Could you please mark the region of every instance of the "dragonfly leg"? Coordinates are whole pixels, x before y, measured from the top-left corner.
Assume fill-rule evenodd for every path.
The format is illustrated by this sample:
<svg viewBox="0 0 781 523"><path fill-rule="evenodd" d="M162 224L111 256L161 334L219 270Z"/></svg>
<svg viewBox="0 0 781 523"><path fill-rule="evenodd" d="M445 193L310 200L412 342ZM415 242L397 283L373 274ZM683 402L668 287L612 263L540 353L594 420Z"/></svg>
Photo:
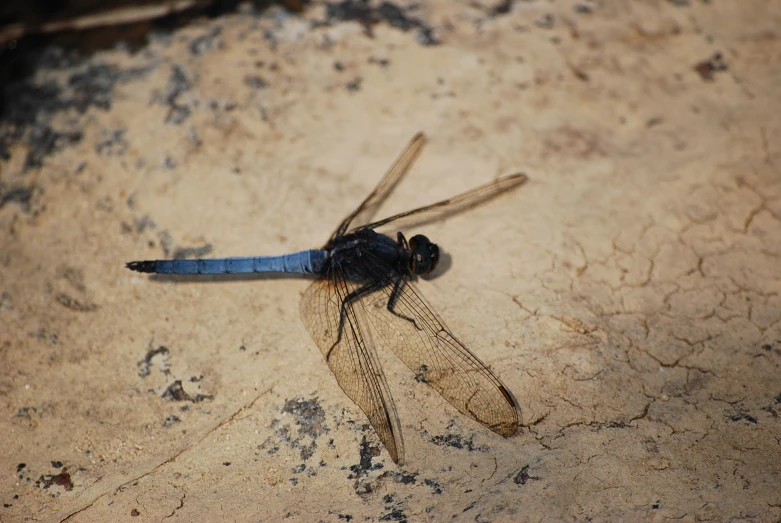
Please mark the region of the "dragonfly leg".
<svg viewBox="0 0 781 523"><path fill-rule="evenodd" d="M387 304L387 310L396 316L411 322L418 331L424 330L416 323L415 319L397 312L394 309L403 288L402 287L406 282L403 278L399 278L395 283Z"/></svg>
<svg viewBox="0 0 781 523"><path fill-rule="evenodd" d="M409 251L409 245L405 237L401 231L397 232L397 241L405 251L405 252Z"/></svg>
<svg viewBox="0 0 781 523"><path fill-rule="evenodd" d="M374 283L369 283L351 292L342 300L339 324L337 338L333 345L329 349L325 357L328 363L332 352L341 341L344 329L345 321L347 317L347 306L354 301L358 300L365 295L380 289L385 285L380 282L372 282Z"/></svg>

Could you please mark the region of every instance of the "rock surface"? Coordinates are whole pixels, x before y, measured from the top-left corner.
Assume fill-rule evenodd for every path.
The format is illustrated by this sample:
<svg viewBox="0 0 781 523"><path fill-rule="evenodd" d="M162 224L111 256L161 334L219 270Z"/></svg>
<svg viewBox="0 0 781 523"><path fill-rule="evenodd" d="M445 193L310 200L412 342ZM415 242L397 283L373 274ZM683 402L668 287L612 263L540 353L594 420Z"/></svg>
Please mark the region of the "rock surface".
<svg viewBox="0 0 781 523"><path fill-rule="evenodd" d="M781 143L779 68L781 13L773 1L505 2L495 5L437 0L409 8L403 3L316 3L302 14L247 10L152 36L144 48L104 50L84 60L54 49L40 55L36 74L5 87L11 103L0 126L0 321L0 489L2 521L223 520L308 521L778 520L781 515ZM418 286L456 334L495 370L520 401L524 428L505 440L456 412L391 356L380 353L406 436L407 465L394 465L360 410L345 397L298 318L298 300L308 282L289 278L217 281L155 279L126 271L124 262L151 258L274 254L320 246L340 220L363 198L418 129L431 140L384 210L388 214L434 201L516 170L527 171L531 181L516 192L470 212L419 227L452 257L448 271Z"/></svg>

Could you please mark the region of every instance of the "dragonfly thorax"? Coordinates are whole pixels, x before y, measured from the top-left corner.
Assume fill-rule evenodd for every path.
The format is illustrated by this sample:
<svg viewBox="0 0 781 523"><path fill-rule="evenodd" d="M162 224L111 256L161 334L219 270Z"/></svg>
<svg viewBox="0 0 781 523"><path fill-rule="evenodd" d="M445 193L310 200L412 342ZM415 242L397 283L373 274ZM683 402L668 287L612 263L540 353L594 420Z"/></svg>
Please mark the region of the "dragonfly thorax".
<svg viewBox="0 0 781 523"><path fill-rule="evenodd" d="M412 273L418 275L423 275L432 272L437 266L439 259L439 249L437 245L433 243L424 235L416 235L409 239L410 257L409 268Z"/></svg>

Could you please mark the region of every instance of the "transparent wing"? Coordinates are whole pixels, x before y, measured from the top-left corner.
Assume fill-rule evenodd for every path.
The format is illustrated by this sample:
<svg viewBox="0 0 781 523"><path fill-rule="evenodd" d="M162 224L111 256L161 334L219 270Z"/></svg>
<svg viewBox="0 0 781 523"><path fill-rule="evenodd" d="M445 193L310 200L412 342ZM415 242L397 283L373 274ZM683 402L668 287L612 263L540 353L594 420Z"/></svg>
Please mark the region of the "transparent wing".
<svg viewBox="0 0 781 523"><path fill-rule="evenodd" d="M381 203L387 198L394 188L407 172L419 153L425 142L425 135L421 132L417 132L374 189L358 207L349 215L343 221L331 236L332 241L337 236L343 236L353 222L360 225L368 221Z"/></svg>
<svg viewBox="0 0 781 523"><path fill-rule="evenodd" d="M528 177L522 173L516 173L501 178L445 200L419 208L397 214L379 221L354 227L348 232L353 232L364 229L375 229L386 224L404 219L407 226L411 220L418 224L426 221L440 219L447 215L458 213L479 205L519 186L527 181Z"/></svg>
<svg viewBox="0 0 781 523"><path fill-rule="evenodd" d="M341 339L339 335L340 316L345 299L360 286L345 279L342 271L336 268L331 273L329 278L314 281L306 291L300 303L300 313L304 324L310 335L322 352L340 387L365 413L395 463L403 464L403 443L398 416L383 373L370 338L365 338L363 334L366 326L364 309L349 300L344 307L345 315Z"/></svg>
<svg viewBox="0 0 781 523"><path fill-rule="evenodd" d="M519 414L516 400L495 374L452 334L440 319L425 302L412 283L402 278L396 279L395 272L378 258L370 255L365 258L376 278L386 278L386 284L377 292L367 297L364 302L370 322L385 342L410 370L414 372L419 380L428 384L457 409L500 435L511 436L518 430Z"/></svg>

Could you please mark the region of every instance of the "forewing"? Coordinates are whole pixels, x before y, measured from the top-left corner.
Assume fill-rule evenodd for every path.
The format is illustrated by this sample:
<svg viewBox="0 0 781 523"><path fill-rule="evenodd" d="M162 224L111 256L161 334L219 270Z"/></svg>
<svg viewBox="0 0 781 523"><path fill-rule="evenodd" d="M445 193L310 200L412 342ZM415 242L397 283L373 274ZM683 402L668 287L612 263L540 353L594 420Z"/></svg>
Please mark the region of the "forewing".
<svg viewBox="0 0 781 523"><path fill-rule="evenodd" d="M405 174L418 155L425 142L425 135L421 132L417 132L374 189L358 207L349 215L343 221L332 235L331 239L345 234L352 224L357 227L368 221L381 203L385 200Z"/></svg>
<svg viewBox="0 0 781 523"><path fill-rule="evenodd" d="M385 342L394 352L416 375L417 379L428 384L462 413L474 419L502 436L511 436L517 431L519 420L517 403L509 391L489 368L466 347L452 335L441 320L424 301L419 293L409 281L402 279L399 287L394 294L394 283L390 281L378 292L367 298L365 305L371 323ZM377 258L369 255L368 260L379 279L382 274L387 275L390 268ZM393 295L393 312L387 309Z"/></svg>
<svg viewBox="0 0 781 523"><path fill-rule="evenodd" d="M403 212L375 222L354 227L349 232L370 228L374 229L393 222L398 227L407 227L414 223L419 224L434 220L441 219L448 215L459 213L477 206L490 200L525 183L529 179L524 173L516 173L498 179L442 201L412 210Z"/></svg>
<svg viewBox="0 0 781 523"><path fill-rule="evenodd" d="M341 339L339 339L339 327L342 304L347 296L358 287L355 283L347 281L337 267L328 278L314 281L306 291L300 303L300 313L304 324L310 335L322 352L340 387L365 413L395 463L403 463L403 443L398 416L383 373L370 340L362 335L368 328L364 318L364 310L359 304L349 303L345 307L346 314Z"/></svg>

